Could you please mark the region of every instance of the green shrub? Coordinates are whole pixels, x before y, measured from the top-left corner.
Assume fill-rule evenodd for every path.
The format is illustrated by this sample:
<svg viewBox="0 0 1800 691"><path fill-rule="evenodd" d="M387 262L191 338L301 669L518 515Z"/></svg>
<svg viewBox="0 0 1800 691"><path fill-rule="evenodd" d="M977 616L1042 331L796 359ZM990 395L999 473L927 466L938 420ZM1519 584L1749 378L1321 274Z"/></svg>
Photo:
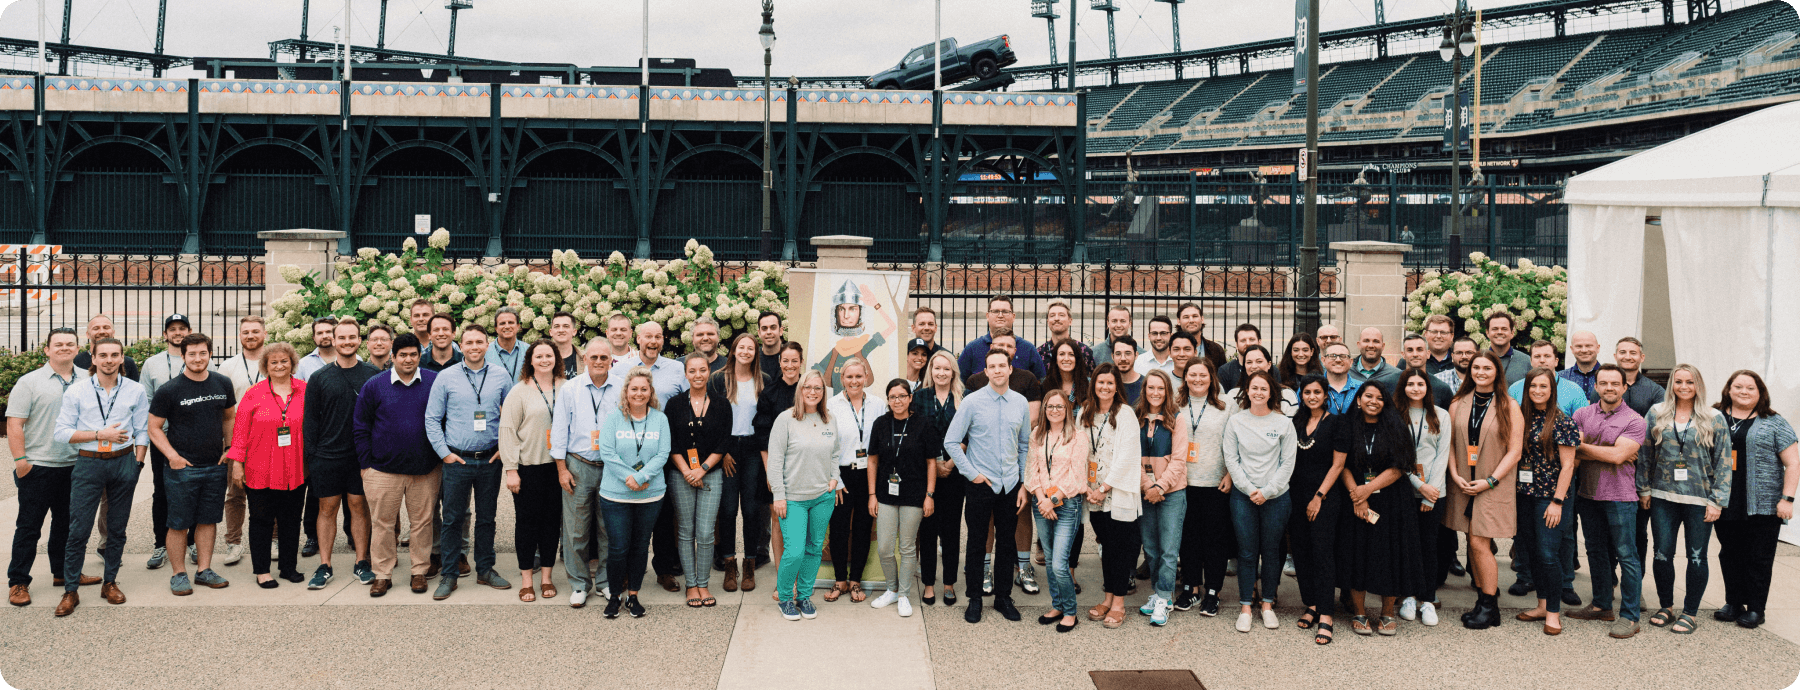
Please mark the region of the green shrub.
<svg viewBox="0 0 1800 691"><path fill-rule="evenodd" d="M45 365L46 357L40 348L32 351L19 352L11 350L0 350L0 409L4 409L13 386L20 377ZM125 352L137 362L141 363L149 356L161 351L164 346L160 340L143 339L129 346Z"/></svg>

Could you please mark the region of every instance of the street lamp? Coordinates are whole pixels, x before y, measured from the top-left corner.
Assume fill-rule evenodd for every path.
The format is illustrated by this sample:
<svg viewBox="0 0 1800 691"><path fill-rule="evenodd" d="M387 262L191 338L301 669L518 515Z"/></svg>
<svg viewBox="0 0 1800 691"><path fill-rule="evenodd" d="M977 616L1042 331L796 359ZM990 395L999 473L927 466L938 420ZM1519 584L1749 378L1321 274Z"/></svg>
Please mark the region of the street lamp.
<svg viewBox="0 0 1800 691"><path fill-rule="evenodd" d="M1451 187L1451 223L1446 248L1448 268L1452 271L1460 271L1462 260L1462 191L1460 150L1462 142L1463 115L1461 105L1462 60L1475 54L1478 42L1466 4L1463 0L1459 0L1456 9L1448 18L1438 50L1440 57L1452 66L1451 89L1445 100L1446 138L1452 152Z"/></svg>
<svg viewBox="0 0 1800 691"><path fill-rule="evenodd" d="M763 146L762 217L759 259L766 262L770 259L772 240L771 217L771 195L773 183L771 133L771 79L772 49L777 39L773 27L773 0L762 0L762 24L758 33L761 44L764 49L764 93Z"/></svg>

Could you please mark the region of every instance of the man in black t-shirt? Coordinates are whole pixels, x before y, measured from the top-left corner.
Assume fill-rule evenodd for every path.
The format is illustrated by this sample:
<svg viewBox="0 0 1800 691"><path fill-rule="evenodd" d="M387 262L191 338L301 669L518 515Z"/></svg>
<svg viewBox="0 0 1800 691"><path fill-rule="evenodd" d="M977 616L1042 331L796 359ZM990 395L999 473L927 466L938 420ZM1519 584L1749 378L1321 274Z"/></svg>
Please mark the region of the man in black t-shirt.
<svg viewBox="0 0 1800 691"><path fill-rule="evenodd" d="M169 461L163 480L169 499L167 545L176 556L185 552L191 528L197 550L197 572L190 584L183 559L170 559L174 572L170 582L174 595L191 595L193 582L213 588L225 588L229 583L210 568L218 522L222 521L227 480L227 465L222 462L233 430L236 399L230 378L209 369L211 362L210 339L204 334L190 333L181 341L182 373L158 387L150 406L148 432L152 442Z"/></svg>
<svg viewBox="0 0 1800 691"><path fill-rule="evenodd" d="M305 393L303 429L306 478L310 493L320 503L315 525L318 532L320 564L307 584L309 589L324 589L334 575L331 558L337 529L339 505L346 506L349 516L349 537L355 558L353 574L365 586L375 581L369 555L371 530L353 429L356 403L364 384L381 371L356 357L362 342L359 323L346 317L333 328L333 352L336 357L310 375ZM442 315L433 317L432 326L438 326Z"/></svg>

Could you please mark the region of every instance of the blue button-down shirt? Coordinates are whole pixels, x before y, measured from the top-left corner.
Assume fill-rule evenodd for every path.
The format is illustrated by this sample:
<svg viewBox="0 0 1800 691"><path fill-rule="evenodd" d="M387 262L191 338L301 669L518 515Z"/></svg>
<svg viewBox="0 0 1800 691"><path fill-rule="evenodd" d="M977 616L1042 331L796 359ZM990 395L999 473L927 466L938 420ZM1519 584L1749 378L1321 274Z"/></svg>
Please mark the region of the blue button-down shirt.
<svg viewBox="0 0 1800 691"><path fill-rule="evenodd" d="M1355 394L1364 381L1351 372L1347 377L1345 385L1342 389L1334 389L1331 385L1328 377L1326 381L1326 390L1328 410L1332 415L1341 415L1348 411L1354 403Z"/></svg>
<svg viewBox="0 0 1800 691"><path fill-rule="evenodd" d="M1577 383L1561 377L1553 377L1557 386L1556 394L1558 407L1565 416L1572 416L1576 410L1589 405L1584 392ZM1524 387L1525 381L1521 380L1512 384L1507 391L1514 402L1522 405L1524 401Z"/></svg>
<svg viewBox="0 0 1800 691"><path fill-rule="evenodd" d="M599 461L599 434L610 416L618 413L620 387L610 378L602 385L595 385L591 376L583 376L566 384L559 391L553 413L550 456L554 459L564 459L570 451L592 461Z"/></svg>
<svg viewBox="0 0 1800 691"><path fill-rule="evenodd" d="M301 358L295 369L294 378L304 381L314 372L323 367L327 361L321 354L326 349L317 349Z"/></svg>
<svg viewBox="0 0 1800 691"><path fill-rule="evenodd" d="M667 402L677 394L685 393L689 387L684 374L682 363L664 356L658 356L650 366L655 395L660 408L666 408ZM622 393L625 383L625 379L632 368L643 365L641 351L635 351L613 365L610 371L610 380Z"/></svg>
<svg viewBox="0 0 1800 691"><path fill-rule="evenodd" d="M514 346L511 350L504 349L497 340L490 343L485 360L497 364L508 373L509 380L517 381L523 361L524 353L528 346L524 341L515 339Z"/></svg>
<svg viewBox="0 0 1800 691"><path fill-rule="evenodd" d="M1597 379L1598 363L1591 370L1585 373L1580 370L1579 364L1572 365L1558 373L1558 378L1574 383L1583 391L1585 397L1589 404L1598 402L1598 396L1595 385Z"/></svg>
<svg viewBox="0 0 1800 691"><path fill-rule="evenodd" d="M110 392L101 389L97 375L71 386L63 397L54 432L56 441L68 443L77 431L99 431L116 424L130 433L132 438L125 446L149 446L150 442L147 434L149 403L143 385L120 374L117 385ZM100 443L92 440L74 445L77 450L99 451ZM120 446L114 445L113 451L121 450Z"/></svg>
<svg viewBox="0 0 1800 691"><path fill-rule="evenodd" d="M966 395L951 422L944 439L944 445L960 472L971 481L980 476L985 476L992 491L999 494L1016 487L1023 476L1029 446L1030 428L1028 421L1029 404L1021 394L1010 390L1002 396L985 386L978 391ZM968 445L966 453L960 445L966 441Z"/></svg>
<svg viewBox="0 0 1800 691"><path fill-rule="evenodd" d="M440 372L433 383L425 414L427 438L440 458L451 453L450 447L471 451L484 451L497 447L501 405L513 382L499 366L485 360L481 369L473 370L464 362ZM474 418L477 411L485 413L485 427L480 432L474 429Z"/></svg>

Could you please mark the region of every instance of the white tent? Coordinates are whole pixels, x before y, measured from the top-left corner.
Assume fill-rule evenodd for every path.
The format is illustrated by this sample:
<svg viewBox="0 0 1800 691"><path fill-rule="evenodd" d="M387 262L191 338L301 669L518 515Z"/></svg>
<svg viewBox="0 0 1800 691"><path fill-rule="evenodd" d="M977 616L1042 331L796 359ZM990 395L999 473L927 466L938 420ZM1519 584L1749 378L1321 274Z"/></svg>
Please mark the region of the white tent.
<svg viewBox="0 0 1800 691"><path fill-rule="evenodd" d="M1569 206L1570 331L1589 330L1600 338L1603 360L1610 360L1611 346L1620 336L1637 335L1647 343L1653 365L1692 364L1701 370L1709 398L1716 401L1728 374L1739 369L1757 370L1770 386L1775 410L1800 421L1800 259L1800 102L1768 107L1570 179L1564 199Z"/></svg>

